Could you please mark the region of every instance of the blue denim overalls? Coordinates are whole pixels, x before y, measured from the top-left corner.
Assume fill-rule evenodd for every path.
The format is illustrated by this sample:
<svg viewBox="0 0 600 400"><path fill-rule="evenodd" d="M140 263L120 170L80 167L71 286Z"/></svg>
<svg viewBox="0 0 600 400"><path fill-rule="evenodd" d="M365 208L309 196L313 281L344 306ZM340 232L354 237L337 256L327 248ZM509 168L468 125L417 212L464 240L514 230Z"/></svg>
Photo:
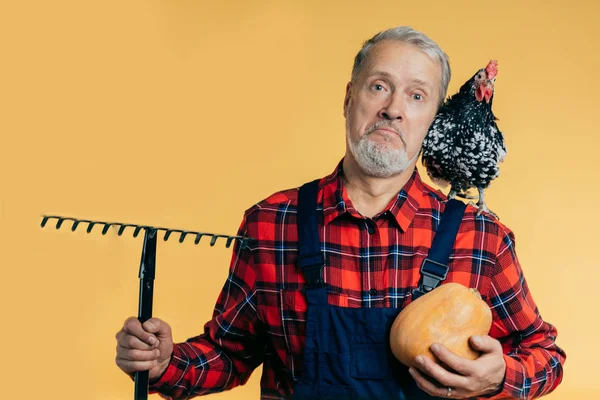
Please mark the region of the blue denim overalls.
<svg viewBox="0 0 600 400"><path fill-rule="evenodd" d="M391 326L400 309L396 308L348 308L329 305L327 287L323 280L324 261L317 226L317 202L318 180L301 186L298 203L299 265L307 281L306 294L308 307L303 372L292 394L291 400L325 399L346 400L394 400L427 399L433 398L420 389L409 374L407 368L396 360L390 349L389 334ZM420 286L412 292L414 298L431 290L447 277L447 264L466 205L458 200L451 200L447 204L434 238L430 253L422 265Z"/></svg>

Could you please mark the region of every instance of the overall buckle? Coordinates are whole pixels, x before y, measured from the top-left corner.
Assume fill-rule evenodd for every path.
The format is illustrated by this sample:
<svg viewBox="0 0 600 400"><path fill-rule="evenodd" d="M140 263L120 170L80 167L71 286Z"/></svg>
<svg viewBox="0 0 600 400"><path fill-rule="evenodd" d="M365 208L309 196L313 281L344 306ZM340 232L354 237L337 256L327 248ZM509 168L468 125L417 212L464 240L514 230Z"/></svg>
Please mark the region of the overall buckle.
<svg viewBox="0 0 600 400"><path fill-rule="evenodd" d="M449 268L448 266L430 259L425 258L420 269L421 277L419 287L413 291L413 298L415 299L429 292L438 286L440 282L446 279Z"/></svg>
<svg viewBox="0 0 600 400"><path fill-rule="evenodd" d="M300 256L298 262L307 282L310 287L315 287L324 286L324 279L323 272L325 263L324 258L321 252L317 252L319 253L314 253Z"/></svg>

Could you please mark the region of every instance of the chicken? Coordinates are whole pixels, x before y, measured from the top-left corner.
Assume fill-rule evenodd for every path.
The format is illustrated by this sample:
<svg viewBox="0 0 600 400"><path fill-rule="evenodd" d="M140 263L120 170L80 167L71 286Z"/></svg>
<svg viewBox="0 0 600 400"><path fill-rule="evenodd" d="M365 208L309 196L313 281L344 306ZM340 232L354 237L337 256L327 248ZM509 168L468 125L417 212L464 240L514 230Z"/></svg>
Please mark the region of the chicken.
<svg viewBox="0 0 600 400"><path fill-rule="evenodd" d="M494 86L497 74L497 61L491 60L486 67L479 70L464 84L457 93L445 100L436 115L423 142L422 153L422 162L432 180L442 186L451 185L447 198L452 199L457 196L469 199L476 199L477 197L468 197L467 191L472 188L478 189L477 216L486 212L498 218L487 206L484 199L484 192L491 182L499 176L499 164L504 161L507 153L503 134L496 124L497 119L492 112L492 103L494 95Z"/></svg>

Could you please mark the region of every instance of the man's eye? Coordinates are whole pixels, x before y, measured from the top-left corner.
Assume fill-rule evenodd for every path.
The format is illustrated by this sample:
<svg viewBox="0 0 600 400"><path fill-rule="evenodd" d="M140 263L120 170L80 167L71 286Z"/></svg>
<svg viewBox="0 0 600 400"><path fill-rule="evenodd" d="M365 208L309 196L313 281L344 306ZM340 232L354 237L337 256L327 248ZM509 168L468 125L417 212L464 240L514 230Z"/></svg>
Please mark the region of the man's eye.
<svg viewBox="0 0 600 400"><path fill-rule="evenodd" d="M378 84L374 84L373 87L374 90L379 91L381 91L385 88L382 85Z"/></svg>
<svg viewBox="0 0 600 400"><path fill-rule="evenodd" d="M413 94L413 99L419 101L421 101L423 98L424 97L420 94L417 93Z"/></svg>

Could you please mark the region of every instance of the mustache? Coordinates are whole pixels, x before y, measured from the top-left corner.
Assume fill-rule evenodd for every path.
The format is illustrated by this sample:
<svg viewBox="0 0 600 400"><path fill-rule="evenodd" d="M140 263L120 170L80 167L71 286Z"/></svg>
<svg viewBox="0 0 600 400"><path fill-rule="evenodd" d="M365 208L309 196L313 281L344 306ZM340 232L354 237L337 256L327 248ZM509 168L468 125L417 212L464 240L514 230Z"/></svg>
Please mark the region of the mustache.
<svg viewBox="0 0 600 400"><path fill-rule="evenodd" d="M392 122L387 120L380 120L368 128L365 132L364 137L366 137L376 130L378 129L385 128L389 129L395 132L398 136L402 142L405 148L406 148L406 143L401 133L398 129L394 127Z"/></svg>

